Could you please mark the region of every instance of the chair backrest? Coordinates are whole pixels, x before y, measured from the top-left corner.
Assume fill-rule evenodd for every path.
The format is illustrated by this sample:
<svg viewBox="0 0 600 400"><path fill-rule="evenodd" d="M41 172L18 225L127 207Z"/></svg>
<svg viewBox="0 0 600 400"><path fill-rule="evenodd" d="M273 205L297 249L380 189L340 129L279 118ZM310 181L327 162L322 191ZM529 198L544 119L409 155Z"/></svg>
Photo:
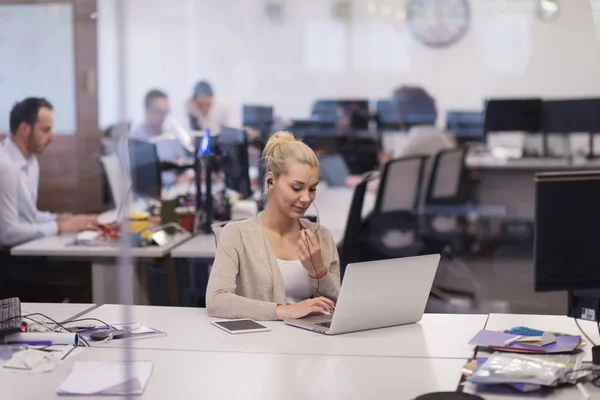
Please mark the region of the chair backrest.
<svg viewBox="0 0 600 400"><path fill-rule="evenodd" d="M426 156L417 155L417 156L402 157L388 161L383 165L379 187L375 207L375 213L384 213L402 211L410 212L411 213L416 211L418 206L422 190L423 173L428 157Z"/></svg>
<svg viewBox="0 0 600 400"><path fill-rule="evenodd" d="M371 179L367 176L362 179L355 187L346 225L340 253L340 272L342 279L346 268L349 263L357 261L357 252L356 239L357 235L360 231L362 224L362 213L364 198L369 180Z"/></svg>
<svg viewBox="0 0 600 400"><path fill-rule="evenodd" d="M467 151L466 147L460 147L453 149L443 150L439 152L434 156L430 175L425 194L425 205L449 205L458 204L461 185L461 179L464 173L466 153Z"/></svg>
<svg viewBox="0 0 600 400"><path fill-rule="evenodd" d="M127 191L127 182L126 175L122 169L117 153L115 152L105 155L99 156L99 160L102 166L108 181L113 200L117 209L119 210L125 200L125 196Z"/></svg>

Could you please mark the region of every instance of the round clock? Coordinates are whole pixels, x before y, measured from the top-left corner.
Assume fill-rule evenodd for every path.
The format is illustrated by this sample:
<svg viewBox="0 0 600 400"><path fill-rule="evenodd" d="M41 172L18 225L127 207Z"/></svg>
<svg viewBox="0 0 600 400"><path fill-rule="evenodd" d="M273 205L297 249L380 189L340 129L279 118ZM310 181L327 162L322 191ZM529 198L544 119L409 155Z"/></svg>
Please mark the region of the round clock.
<svg viewBox="0 0 600 400"><path fill-rule="evenodd" d="M467 33L470 23L470 8L468 0L409 0L407 4L406 18L408 28L415 38L424 44L433 47L446 47L458 41Z"/></svg>

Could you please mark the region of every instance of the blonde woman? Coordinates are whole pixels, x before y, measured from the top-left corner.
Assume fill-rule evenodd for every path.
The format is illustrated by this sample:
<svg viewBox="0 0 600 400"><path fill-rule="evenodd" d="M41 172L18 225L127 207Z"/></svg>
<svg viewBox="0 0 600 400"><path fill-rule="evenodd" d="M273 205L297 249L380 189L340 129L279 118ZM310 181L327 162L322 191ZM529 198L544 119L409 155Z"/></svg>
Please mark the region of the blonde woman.
<svg viewBox="0 0 600 400"><path fill-rule="evenodd" d="M265 193L267 204L263 212L246 220L227 224L220 235L215 259L208 285L206 298L208 315L216 317L229 318L251 318L259 320L283 320L333 312L340 288L339 259L335 242L327 228L300 220L315 199L319 176L319 162L314 152L306 145L287 132L278 132L270 138L263 152L263 158L266 168L265 183Z"/></svg>

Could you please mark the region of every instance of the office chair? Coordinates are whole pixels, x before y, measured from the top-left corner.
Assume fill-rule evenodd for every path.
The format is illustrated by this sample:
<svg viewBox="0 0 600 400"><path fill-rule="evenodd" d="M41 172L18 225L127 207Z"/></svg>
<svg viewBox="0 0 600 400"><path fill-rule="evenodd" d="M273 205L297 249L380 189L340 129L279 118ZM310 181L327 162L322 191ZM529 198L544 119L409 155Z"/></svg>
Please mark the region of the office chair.
<svg viewBox="0 0 600 400"><path fill-rule="evenodd" d="M463 206L467 203L463 188L467 147L460 147L455 149L441 150L433 158L430 175L427 182L423 204L420 208L421 220L421 234L425 243L426 255L433 252L441 253L447 267L468 279L475 289L475 293L464 290L436 285L442 292L460 295L471 298L477 298L480 291L479 286L464 263L455 255L465 250L465 243L469 241L468 227Z"/></svg>
<svg viewBox="0 0 600 400"><path fill-rule="evenodd" d="M422 178L428 157L424 156L411 156L391 160L385 163L382 168L376 203L373 212L366 220L360 234L354 235L360 242L357 247L361 253L361 261L406 257L421 254L424 246L419 234L419 224L417 210L422 190ZM351 218L357 218L354 213Z"/></svg>

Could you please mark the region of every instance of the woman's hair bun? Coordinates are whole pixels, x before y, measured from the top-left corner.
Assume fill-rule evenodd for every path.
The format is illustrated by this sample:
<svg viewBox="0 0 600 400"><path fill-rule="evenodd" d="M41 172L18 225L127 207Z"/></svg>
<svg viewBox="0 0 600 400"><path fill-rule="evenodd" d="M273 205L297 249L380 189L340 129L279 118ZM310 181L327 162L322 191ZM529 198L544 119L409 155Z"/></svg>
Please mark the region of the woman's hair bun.
<svg viewBox="0 0 600 400"><path fill-rule="evenodd" d="M297 139L290 133L286 131L279 131L281 132L274 133L269 139L265 146L263 153L264 156L268 157L273 155L273 153L277 147L286 143L293 142Z"/></svg>

